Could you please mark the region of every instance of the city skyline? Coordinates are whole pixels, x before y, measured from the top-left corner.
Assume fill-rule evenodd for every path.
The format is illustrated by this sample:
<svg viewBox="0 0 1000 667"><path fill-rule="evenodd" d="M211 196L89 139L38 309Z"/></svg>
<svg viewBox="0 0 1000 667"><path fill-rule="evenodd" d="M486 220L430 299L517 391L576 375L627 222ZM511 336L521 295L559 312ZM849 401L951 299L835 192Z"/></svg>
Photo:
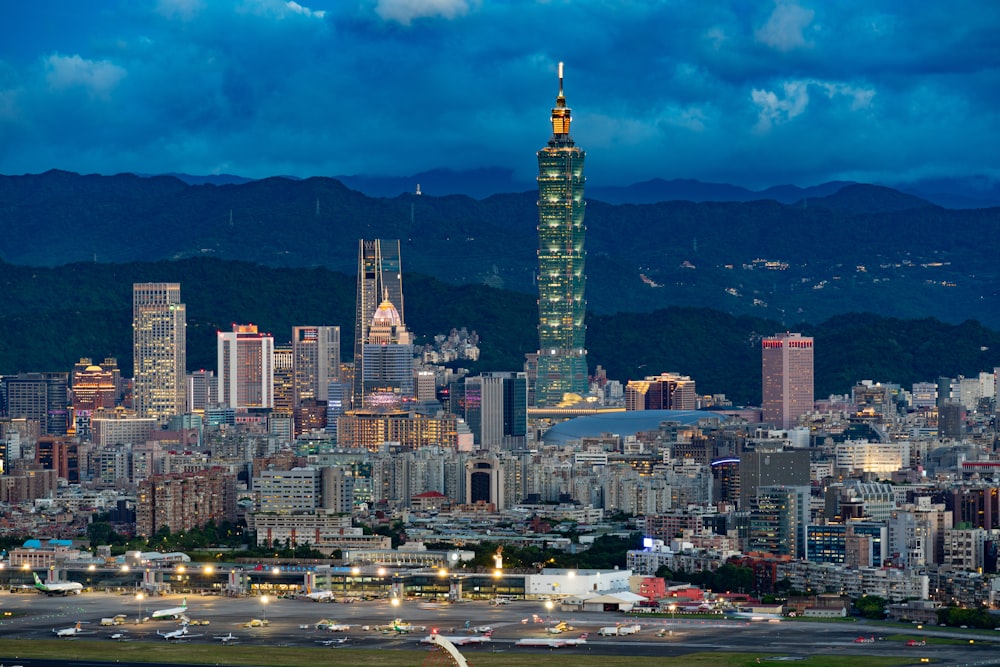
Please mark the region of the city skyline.
<svg viewBox="0 0 1000 667"><path fill-rule="evenodd" d="M588 167L592 183L615 185L655 178L694 178L758 188L784 183L810 185L835 179L895 183L927 178L985 175L995 183L997 61L1000 8L971 0L946 7L883 0L860 8L793 0L749 6L735 1L706 7L701 3L582 4L441 0L431 3L382 0L352 4L321 0L300 3L268 0L211 3L189 0L138 3L104 0L82 6L43 2L6 6L0 17L0 137L6 149L0 159L0 174L37 173L55 168L88 173L233 173L248 177L370 174L404 176L436 168L509 170L517 182L530 181L534 165L525 157L537 144L533 119L560 60L572 67L579 136L595 156Z"/></svg>

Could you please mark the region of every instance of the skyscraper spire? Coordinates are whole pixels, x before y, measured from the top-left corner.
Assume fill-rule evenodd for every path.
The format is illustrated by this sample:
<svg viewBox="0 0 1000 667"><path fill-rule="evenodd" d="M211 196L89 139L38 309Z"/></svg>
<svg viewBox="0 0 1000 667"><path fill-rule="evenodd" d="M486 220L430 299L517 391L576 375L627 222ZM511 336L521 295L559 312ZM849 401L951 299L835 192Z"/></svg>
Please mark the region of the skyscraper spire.
<svg viewBox="0 0 1000 667"><path fill-rule="evenodd" d="M558 66L559 86L559 92L556 101L556 105L552 110L551 119L553 130L553 135L552 142L565 143L573 143L569 136L571 120L571 111L566 105L566 101L563 88L563 64L561 61Z"/></svg>

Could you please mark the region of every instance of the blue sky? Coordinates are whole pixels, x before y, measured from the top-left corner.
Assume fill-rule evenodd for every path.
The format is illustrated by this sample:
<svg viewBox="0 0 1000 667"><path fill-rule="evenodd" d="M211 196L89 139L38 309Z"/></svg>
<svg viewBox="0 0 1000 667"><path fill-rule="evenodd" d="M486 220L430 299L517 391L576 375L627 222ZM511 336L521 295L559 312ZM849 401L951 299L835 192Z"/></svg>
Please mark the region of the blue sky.
<svg viewBox="0 0 1000 667"><path fill-rule="evenodd" d="M354 174L406 175L433 168L505 167L522 180L533 179L535 151L549 139L548 114L557 92L556 63L566 62L566 94L574 116L573 137L588 153L587 180L613 186L653 178L694 178L757 187L783 183L810 185L834 179L888 182L979 174L1000 177L1000 3L990 0L942 2L798 0L592 1L574 0L36 0L0 4L0 174L23 174L57 168L87 173L231 173L252 177Z"/></svg>

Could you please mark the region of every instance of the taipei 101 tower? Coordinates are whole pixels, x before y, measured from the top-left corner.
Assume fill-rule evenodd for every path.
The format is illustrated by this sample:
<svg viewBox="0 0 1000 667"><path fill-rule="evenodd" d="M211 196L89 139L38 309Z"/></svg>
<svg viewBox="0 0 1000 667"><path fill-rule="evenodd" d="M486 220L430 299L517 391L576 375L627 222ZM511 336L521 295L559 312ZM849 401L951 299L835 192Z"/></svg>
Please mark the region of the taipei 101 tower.
<svg viewBox="0 0 1000 667"><path fill-rule="evenodd" d="M584 396L588 391L588 375L585 344L585 287L584 164L585 154L570 137L571 111L567 106L563 90L563 63L559 63L559 92L551 116L553 134L547 145L537 153L539 169L538 225L539 345L534 401L539 408L559 405L567 392Z"/></svg>

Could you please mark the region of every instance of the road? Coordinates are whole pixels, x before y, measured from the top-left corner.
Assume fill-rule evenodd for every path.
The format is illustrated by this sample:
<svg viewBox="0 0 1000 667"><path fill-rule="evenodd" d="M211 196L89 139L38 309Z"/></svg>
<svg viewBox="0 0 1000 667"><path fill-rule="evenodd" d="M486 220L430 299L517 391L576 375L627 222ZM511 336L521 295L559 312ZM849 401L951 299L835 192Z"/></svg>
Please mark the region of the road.
<svg viewBox="0 0 1000 667"><path fill-rule="evenodd" d="M548 619L542 602L515 602L497 607L484 602L467 602L439 607L405 600L397 607L384 600L345 604L293 599L230 598L188 595L188 617L200 624L190 626L186 642L222 643L216 638L233 634L232 644L301 647L320 647L325 640L347 638L343 645L355 648L417 648L420 640L433 630L452 636L469 636L477 626L493 627L492 642L460 647L463 653L516 651L520 652L583 651L595 655L678 656L701 651L738 651L791 659L833 654L867 656L912 655L914 665L925 656L937 664L998 664L995 640L1000 641L1000 632L984 631L975 634L941 628L918 629L908 624L891 627L854 623L810 622L804 621L752 622L747 620L636 617L642 631L628 637L598 637L598 628L626 620L620 613L552 613ZM80 621L82 634L61 641L100 640L114 646L112 636L121 633L123 641L167 641L159 634L178 629L177 620L137 621L155 610L181 606L181 595L147 598L96 593L65 597L0 593L0 639L54 639L53 629L70 628ZM585 645L561 648L514 646L522 638L577 638L583 632L589 633ZM952 643L910 647L901 639L880 639L893 634L913 638L936 637L952 639ZM345 633L317 629L314 625L323 618L351 626ZM415 627L408 633L375 630L376 626L389 626L396 617ZM125 613L128 622L118 627L101 627L100 620ZM545 630L559 619L574 628L556 636ZM268 620L265 627L245 627L253 619ZM876 637L871 643L855 642L860 637Z"/></svg>

